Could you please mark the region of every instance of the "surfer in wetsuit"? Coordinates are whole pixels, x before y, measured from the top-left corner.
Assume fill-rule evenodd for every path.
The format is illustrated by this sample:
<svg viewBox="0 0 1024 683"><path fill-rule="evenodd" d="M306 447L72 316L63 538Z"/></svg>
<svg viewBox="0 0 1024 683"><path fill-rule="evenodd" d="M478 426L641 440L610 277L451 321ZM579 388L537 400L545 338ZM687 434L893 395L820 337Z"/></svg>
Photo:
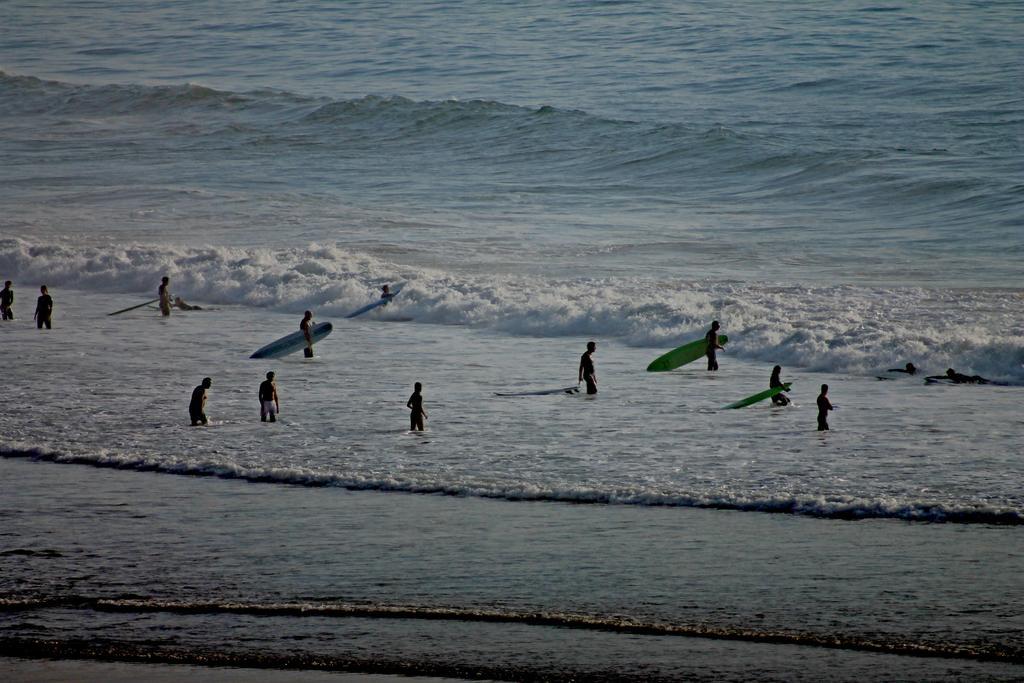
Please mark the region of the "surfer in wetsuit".
<svg viewBox="0 0 1024 683"><path fill-rule="evenodd" d="M775 365L770 378L770 388L782 387L786 385L780 380L781 366ZM783 406L789 405L792 401L785 394L783 391L772 396L771 400L774 405Z"/></svg>
<svg viewBox="0 0 1024 683"><path fill-rule="evenodd" d="M304 316L299 326L303 333L307 343L307 347L304 351L304 356L307 358L313 358L313 350L312 327L314 326L313 315L312 311L306 310Z"/></svg>
<svg viewBox="0 0 1024 683"><path fill-rule="evenodd" d="M259 398L261 409L260 416L262 421L276 422L276 414L279 413L279 406L278 395L276 389L276 385L274 381L275 373L271 371L266 373L266 380L261 383L259 387Z"/></svg>
<svg viewBox="0 0 1024 683"><path fill-rule="evenodd" d="M162 316L167 317L171 315L171 299L168 287L169 285L169 277L165 276L161 278L161 283L158 288L159 308Z"/></svg>
<svg viewBox="0 0 1024 683"><path fill-rule="evenodd" d="M193 390L189 407L189 413L192 426L196 426L200 424L207 425L208 419L205 413L205 407L207 399L207 390L212 386L212 382L211 378L207 377L202 380L202 383Z"/></svg>
<svg viewBox="0 0 1024 683"><path fill-rule="evenodd" d="M835 410L827 396L829 388L827 384L821 384L821 392L817 399L818 414L817 417L817 431L829 431L829 426L827 421L828 411Z"/></svg>
<svg viewBox="0 0 1024 683"><path fill-rule="evenodd" d="M410 431L424 431L424 419L429 417L423 407L422 385L419 381L414 384L414 391L407 402L407 407L411 410L410 417Z"/></svg>
<svg viewBox="0 0 1024 683"><path fill-rule="evenodd" d="M0 313L2 313L2 320L13 320L14 318L12 306L14 301L14 293L12 287L12 281L6 281L3 289L0 293Z"/></svg>
<svg viewBox="0 0 1024 683"><path fill-rule="evenodd" d="M705 337L707 344L706 354L708 361L707 371L717 371L719 368L716 357L716 351L724 348L718 343L718 331L720 328L720 324L717 320L712 322L711 328L707 333Z"/></svg>
<svg viewBox="0 0 1024 683"><path fill-rule="evenodd" d="M973 384L987 384L991 381L978 375L970 376L957 372L953 368L948 368L945 375L937 376L932 376L926 377L926 380L939 380L946 379L951 381L956 384L972 383Z"/></svg>
<svg viewBox="0 0 1024 683"><path fill-rule="evenodd" d="M53 302L52 298L48 293L48 287L44 285L40 287L41 296L37 297L37 306L34 315L38 329L42 329L44 325L48 329L52 329L52 318Z"/></svg>
<svg viewBox="0 0 1024 683"><path fill-rule="evenodd" d="M384 306L392 299L394 295L390 292L390 288L388 284L384 284L381 288L382 293L380 298L385 301Z"/></svg>
<svg viewBox="0 0 1024 683"><path fill-rule="evenodd" d="M908 362L903 369L898 368L886 370L889 372L896 372L905 373L911 375L916 375L917 369L912 362Z"/></svg>
<svg viewBox="0 0 1024 683"><path fill-rule="evenodd" d="M597 387L595 367L593 362L592 355L596 350L596 342L590 341L587 345L587 350L581 357L578 375L578 382L586 382L587 394L597 394Z"/></svg>

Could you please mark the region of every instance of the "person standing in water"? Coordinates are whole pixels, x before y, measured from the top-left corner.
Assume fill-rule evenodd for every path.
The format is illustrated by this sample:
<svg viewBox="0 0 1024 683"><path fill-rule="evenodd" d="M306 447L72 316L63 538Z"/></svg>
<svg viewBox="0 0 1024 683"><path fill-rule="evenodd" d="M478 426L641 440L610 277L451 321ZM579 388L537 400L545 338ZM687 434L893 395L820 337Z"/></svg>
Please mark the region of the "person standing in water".
<svg viewBox="0 0 1024 683"><path fill-rule="evenodd" d="M821 384L821 392L817 398L818 415L817 416L817 427L818 431L829 431L829 426L827 421L828 411L835 410L827 396L829 388L827 384Z"/></svg>
<svg viewBox="0 0 1024 683"><path fill-rule="evenodd" d="M707 371L717 371L719 368L716 356L716 351L724 348L719 344L718 337L718 331L720 328L720 322L716 320L712 322L711 328L704 337L707 343L706 355L708 360Z"/></svg>
<svg viewBox="0 0 1024 683"><path fill-rule="evenodd" d="M48 329L52 329L52 318L53 302L52 298L48 293L48 287L44 285L40 287L41 296L37 298L37 306L34 315L38 329L42 329L44 325Z"/></svg>
<svg viewBox="0 0 1024 683"><path fill-rule="evenodd" d="M204 425L208 425L208 419L205 413L205 407L207 400L207 391L212 386L212 382L211 378L207 377L202 380L201 384L193 390L189 407L189 412L192 426L196 426L200 424Z"/></svg>
<svg viewBox="0 0 1024 683"><path fill-rule="evenodd" d="M171 313L171 297L169 291L169 277L165 276L161 278L161 283L158 288L159 309L163 317L168 317Z"/></svg>
<svg viewBox="0 0 1024 683"><path fill-rule="evenodd" d="M275 380L275 373L271 371L266 373L266 380L261 383L259 387L259 400L261 408L260 416L262 421L276 422L276 414L279 413L279 403Z"/></svg>
<svg viewBox="0 0 1024 683"><path fill-rule="evenodd" d="M304 356L307 358L313 358L313 346L312 329L314 324L312 311L306 310L303 318L299 325L300 329L303 333L306 340L307 346L304 350Z"/></svg>
<svg viewBox="0 0 1024 683"><path fill-rule="evenodd" d="M578 382L586 382L586 394L597 394L597 385L595 368L592 356L596 351L596 342L590 341L587 345L587 350L581 357L578 374Z"/></svg>
<svg viewBox="0 0 1024 683"><path fill-rule="evenodd" d="M786 385L780 379L781 366L775 365L770 378L770 388L782 387ZM787 395L783 391L772 396L771 400L774 405L783 406L789 405L791 401Z"/></svg>
<svg viewBox="0 0 1024 683"><path fill-rule="evenodd" d="M13 310L14 294L12 287L12 281L6 281L3 289L0 293L0 313L2 313L2 320L14 320Z"/></svg>
<svg viewBox="0 0 1024 683"><path fill-rule="evenodd" d="M407 407L411 410L410 417L410 431L424 431L424 419L429 417L423 407L422 385L419 381L414 384L414 391L407 402Z"/></svg>

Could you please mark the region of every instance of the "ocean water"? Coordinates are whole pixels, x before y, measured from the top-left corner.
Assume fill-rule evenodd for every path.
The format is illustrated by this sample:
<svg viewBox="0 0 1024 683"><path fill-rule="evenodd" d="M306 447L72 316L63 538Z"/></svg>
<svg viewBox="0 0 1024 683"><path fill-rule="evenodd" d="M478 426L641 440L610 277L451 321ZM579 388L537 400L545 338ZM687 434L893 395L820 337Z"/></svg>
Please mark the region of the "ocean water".
<svg viewBox="0 0 1024 683"><path fill-rule="evenodd" d="M5 409L0 415L1 652L212 662L492 678L816 680L1020 678L1022 655L1024 304L1024 196L1023 7L1018 3L632 3L235 3L212 12L204 2L5 2L0 38L0 279L15 281L15 320L0 325ZM305 308L336 325L314 360L249 361L251 351L295 328ZM716 375L695 364L666 375L642 371L656 355L703 334L715 318L730 339ZM508 399L493 393L572 385L587 340L596 339L600 394ZM772 364L782 364L795 406L724 411L721 406L766 387ZM206 309L162 318L150 307L110 318L104 314L153 298L162 274L175 294ZM929 376L951 367L1001 384L948 387L886 372L911 360ZM268 369L277 371L283 413L278 425L259 424L255 388ZM187 396L203 376L213 377L209 428L187 426ZM410 435L404 403L415 380L424 382L429 431ZM39 333L30 321L36 289L45 282L56 300L55 329ZM408 283L387 309L345 321L386 282ZM833 432L813 431L819 384L831 385Z"/></svg>

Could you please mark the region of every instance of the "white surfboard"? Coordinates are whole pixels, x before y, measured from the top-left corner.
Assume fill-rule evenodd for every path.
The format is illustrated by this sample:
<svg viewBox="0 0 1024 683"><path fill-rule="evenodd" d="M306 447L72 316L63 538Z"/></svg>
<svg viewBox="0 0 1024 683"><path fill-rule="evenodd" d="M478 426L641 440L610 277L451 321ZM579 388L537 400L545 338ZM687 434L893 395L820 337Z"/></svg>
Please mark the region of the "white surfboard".
<svg viewBox="0 0 1024 683"><path fill-rule="evenodd" d="M574 394L580 391L579 384L567 387L552 389L531 391L519 392L495 392L495 395L505 397L532 396L562 394Z"/></svg>
<svg viewBox="0 0 1024 683"><path fill-rule="evenodd" d="M307 343L304 333L299 330L272 342L253 353L250 357L255 359L278 358L298 351L306 347ZM333 329L332 323L324 322L313 325L311 336L315 343L329 335Z"/></svg>
<svg viewBox="0 0 1024 683"><path fill-rule="evenodd" d="M346 319L354 318L376 308L387 305L392 300L400 293L405 283L398 283L391 291L389 297L382 297L376 301L375 301L360 308L345 316Z"/></svg>

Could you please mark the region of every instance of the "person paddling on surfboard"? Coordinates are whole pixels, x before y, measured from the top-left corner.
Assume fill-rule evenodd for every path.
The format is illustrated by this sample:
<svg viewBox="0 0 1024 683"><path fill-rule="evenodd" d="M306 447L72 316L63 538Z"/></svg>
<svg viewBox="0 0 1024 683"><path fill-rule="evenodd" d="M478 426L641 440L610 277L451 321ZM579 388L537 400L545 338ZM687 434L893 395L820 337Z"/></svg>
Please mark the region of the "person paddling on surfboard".
<svg viewBox="0 0 1024 683"><path fill-rule="evenodd" d="M314 324L312 312L308 310L304 312L304 317L300 323L300 329L303 333L307 343L307 347L304 350L304 356L307 358L313 358L313 349L312 328Z"/></svg>
<svg viewBox="0 0 1024 683"><path fill-rule="evenodd" d="M201 306L195 305L191 305L187 303L179 296L174 298L174 307L184 311L190 311L203 310Z"/></svg>
<svg viewBox="0 0 1024 683"><path fill-rule="evenodd" d="M423 407L422 385L419 381L414 384L414 391L407 402L407 407L411 409L410 418L410 431L424 431L424 419L429 417Z"/></svg>
<svg viewBox="0 0 1024 683"><path fill-rule="evenodd" d="M579 368L578 379L579 382L586 382L587 394L597 394L597 387L596 374L594 364L592 357L596 350L596 342L590 341L587 345L587 350L581 357Z"/></svg>
<svg viewBox="0 0 1024 683"><path fill-rule="evenodd" d="M212 385L212 379L207 377L202 380L201 384L193 390L189 407L189 412L192 426L196 426L200 424L204 425L208 425L208 419L205 413L205 407L207 400L207 391Z"/></svg>
<svg viewBox="0 0 1024 683"><path fill-rule="evenodd" d="M775 365L770 378L770 388L773 388L785 386L780 377L781 370L781 366ZM783 391L772 396L772 402L774 405L783 406L789 405L791 401L788 396L787 397Z"/></svg>
<svg viewBox="0 0 1024 683"><path fill-rule="evenodd" d="M716 351L725 348L719 344L718 335L718 331L720 328L720 322L716 320L712 322L711 328L705 336L707 344L706 354L708 361L707 371L717 371L719 368L716 357Z"/></svg>
<svg viewBox="0 0 1024 683"><path fill-rule="evenodd" d="M827 421L828 411L835 410L827 396L829 388L827 384L821 384L821 392L817 399L818 414L817 417L817 427L818 431L829 431L829 426Z"/></svg>
<svg viewBox="0 0 1024 683"><path fill-rule="evenodd" d="M951 368L948 368L945 375L939 376L930 376L925 379L938 380L946 379L956 384L972 383L975 384L986 384L992 381L978 375L970 376L958 372Z"/></svg>
<svg viewBox="0 0 1024 683"><path fill-rule="evenodd" d="M911 375L916 375L917 369L912 362L908 362L904 368L897 368L886 370L889 372L894 372L905 373Z"/></svg>
<svg viewBox="0 0 1024 683"><path fill-rule="evenodd" d="M171 298L168 287L169 287L169 277L165 276L161 278L161 283L158 288L159 307L162 317L169 317L171 313Z"/></svg>

